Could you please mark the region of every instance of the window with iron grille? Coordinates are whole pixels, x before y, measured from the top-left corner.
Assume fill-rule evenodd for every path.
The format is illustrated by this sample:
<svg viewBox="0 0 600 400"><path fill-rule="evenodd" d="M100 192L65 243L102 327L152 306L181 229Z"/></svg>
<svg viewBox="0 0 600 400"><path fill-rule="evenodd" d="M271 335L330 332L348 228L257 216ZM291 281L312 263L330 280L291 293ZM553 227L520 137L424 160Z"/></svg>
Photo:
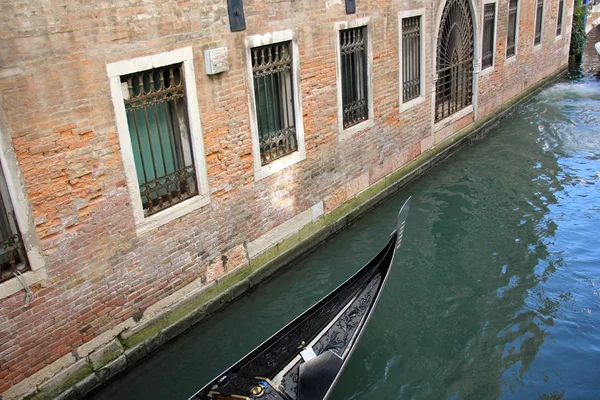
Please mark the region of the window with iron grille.
<svg viewBox="0 0 600 400"><path fill-rule="evenodd" d="M516 53L517 24L517 18L518 0L510 0L509 3L508 24L507 39L507 44L506 57L513 57Z"/></svg>
<svg viewBox="0 0 600 400"><path fill-rule="evenodd" d="M292 41L286 41L253 48L250 49L251 56L257 126L258 131L261 165L266 165L280 158L298 150L294 105L292 57Z"/></svg>
<svg viewBox="0 0 600 400"><path fill-rule="evenodd" d="M564 4L564 0L559 0L558 9L557 23L556 36L560 36L562 32L563 16Z"/></svg>
<svg viewBox="0 0 600 400"><path fill-rule="evenodd" d="M543 16L543 0L537 0L536 13L535 27L534 38L534 45L538 45L541 43Z"/></svg>
<svg viewBox="0 0 600 400"><path fill-rule="evenodd" d="M16 220L2 171L0 167L0 283L13 278L24 272L30 270L21 236Z"/></svg>
<svg viewBox="0 0 600 400"><path fill-rule="evenodd" d="M421 16L415 16L402 19L402 76L403 82L402 101L406 102L421 96Z"/></svg>
<svg viewBox="0 0 600 400"><path fill-rule="evenodd" d="M468 0L447 0L440 23L437 47L437 57L436 70L437 76L436 91L435 123L471 105L473 94L473 74L474 44L473 21Z"/></svg>
<svg viewBox="0 0 600 400"><path fill-rule="evenodd" d="M367 62L367 26L341 30L339 32L341 63L342 105L343 109L343 125L344 129L351 127L369 118L368 105L368 85Z"/></svg>
<svg viewBox="0 0 600 400"><path fill-rule="evenodd" d="M124 95L125 107L137 177L144 215L149 216L198 194L198 188L190 138L190 133L186 102L186 93L182 63L125 75L121 77Z"/></svg>
<svg viewBox="0 0 600 400"><path fill-rule="evenodd" d="M482 69L489 68L494 64L495 40L495 25L496 3L489 3L484 6L483 38L482 61Z"/></svg>

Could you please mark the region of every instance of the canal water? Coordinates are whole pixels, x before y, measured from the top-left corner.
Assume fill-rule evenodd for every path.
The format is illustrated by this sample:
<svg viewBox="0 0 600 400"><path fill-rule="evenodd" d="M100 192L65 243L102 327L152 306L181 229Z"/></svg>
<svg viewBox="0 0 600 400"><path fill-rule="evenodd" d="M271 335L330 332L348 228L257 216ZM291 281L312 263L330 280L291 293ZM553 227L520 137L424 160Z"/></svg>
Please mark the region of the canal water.
<svg viewBox="0 0 600 400"><path fill-rule="evenodd" d="M335 389L332 399L600 399L600 80L591 73L572 74L547 88L506 118L484 138L467 147L364 216L288 269L171 343L131 371L89 397L96 399L187 399L195 391L351 275L382 247L394 225L395 216L408 195L413 199L404 242L380 302L354 354Z"/></svg>

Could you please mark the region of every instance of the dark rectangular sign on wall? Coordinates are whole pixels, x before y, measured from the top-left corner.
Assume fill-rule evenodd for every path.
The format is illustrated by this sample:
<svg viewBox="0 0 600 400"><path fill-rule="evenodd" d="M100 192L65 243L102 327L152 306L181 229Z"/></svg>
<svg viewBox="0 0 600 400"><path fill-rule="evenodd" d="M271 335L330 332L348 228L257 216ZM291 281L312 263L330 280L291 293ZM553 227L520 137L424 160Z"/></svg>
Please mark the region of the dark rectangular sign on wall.
<svg viewBox="0 0 600 400"><path fill-rule="evenodd" d="M232 32L245 30L246 28L243 6L243 0L228 0L228 12L229 16L230 28Z"/></svg>
<svg viewBox="0 0 600 400"><path fill-rule="evenodd" d="M346 8L346 12L347 14L351 14L355 13L356 9L355 0L345 0Z"/></svg>

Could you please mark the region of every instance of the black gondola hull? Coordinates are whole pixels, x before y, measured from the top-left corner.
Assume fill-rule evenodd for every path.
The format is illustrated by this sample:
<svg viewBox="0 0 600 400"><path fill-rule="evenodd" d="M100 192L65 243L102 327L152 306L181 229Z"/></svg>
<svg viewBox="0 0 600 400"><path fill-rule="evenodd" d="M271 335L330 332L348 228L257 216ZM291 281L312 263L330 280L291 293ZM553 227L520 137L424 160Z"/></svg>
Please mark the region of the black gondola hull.
<svg viewBox="0 0 600 400"><path fill-rule="evenodd" d="M315 400L327 398L349 359L378 301L392 265L396 251L401 244L410 201L409 198L400 211L396 227L385 247L368 263L350 278L243 358L196 393L191 399L214 400L240 399L305 400Z"/></svg>

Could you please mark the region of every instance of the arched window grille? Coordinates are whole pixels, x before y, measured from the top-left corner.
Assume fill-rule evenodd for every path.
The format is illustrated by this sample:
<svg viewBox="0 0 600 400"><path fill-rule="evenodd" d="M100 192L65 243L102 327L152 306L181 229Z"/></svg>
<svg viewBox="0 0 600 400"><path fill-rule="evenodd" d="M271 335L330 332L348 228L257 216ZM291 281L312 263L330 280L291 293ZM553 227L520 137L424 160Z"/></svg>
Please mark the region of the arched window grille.
<svg viewBox="0 0 600 400"><path fill-rule="evenodd" d="M440 24L437 47L437 72L435 121L437 122L472 104L473 61L474 55L474 40L472 15L466 0L448 0L443 12Z"/></svg>

